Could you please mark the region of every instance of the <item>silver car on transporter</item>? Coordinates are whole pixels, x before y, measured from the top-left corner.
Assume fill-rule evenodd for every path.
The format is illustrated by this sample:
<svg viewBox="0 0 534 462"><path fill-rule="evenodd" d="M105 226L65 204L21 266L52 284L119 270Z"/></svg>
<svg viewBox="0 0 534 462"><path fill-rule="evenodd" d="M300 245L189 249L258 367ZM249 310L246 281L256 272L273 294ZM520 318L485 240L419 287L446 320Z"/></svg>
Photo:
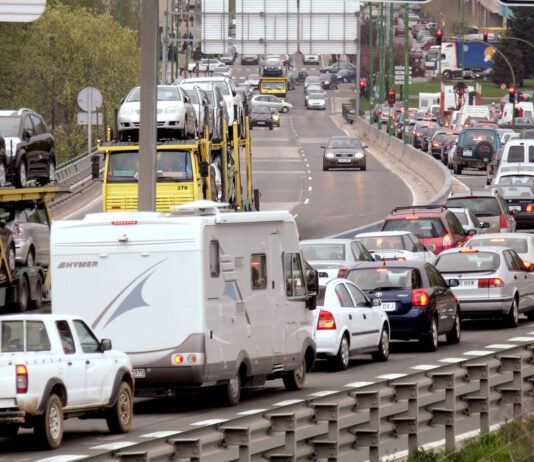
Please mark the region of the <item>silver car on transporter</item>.
<svg viewBox="0 0 534 462"><path fill-rule="evenodd" d="M459 299L462 318L474 318L495 317L504 319L508 327L516 327L518 323L519 312L525 313L530 320L534 320L534 273L525 266L515 250L505 247L468 247L445 250L439 254L435 265L445 279L457 279L460 284L452 289L454 293Z"/></svg>

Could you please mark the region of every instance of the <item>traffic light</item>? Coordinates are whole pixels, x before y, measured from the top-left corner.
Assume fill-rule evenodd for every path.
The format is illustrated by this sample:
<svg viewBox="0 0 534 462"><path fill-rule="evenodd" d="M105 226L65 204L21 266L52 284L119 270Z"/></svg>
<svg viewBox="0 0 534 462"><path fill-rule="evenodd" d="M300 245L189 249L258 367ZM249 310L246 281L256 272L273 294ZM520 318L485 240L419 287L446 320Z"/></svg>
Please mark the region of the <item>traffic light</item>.
<svg viewBox="0 0 534 462"><path fill-rule="evenodd" d="M488 41L488 31L484 31L483 34L483 42L487 43Z"/></svg>
<svg viewBox="0 0 534 462"><path fill-rule="evenodd" d="M441 46L442 42L442 37L443 33L441 29L438 29L436 32L436 42L438 46Z"/></svg>
<svg viewBox="0 0 534 462"><path fill-rule="evenodd" d="M510 87L508 90L509 94L509 101L510 103L514 103L515 101L515 89L514 87Z"/></svg>
<svg viewBox="0 0 534 462"><path fill-rule="evenodd" d="M394 90L389 90L388 93L388 101L390 106L393 106L396 102L396 91Z"/></svg>
<svg viewBox="0 0 534 462"><path fill-rule="evenodd" d="M360 88L360 96L364 96L365 95L366 85L366 81L364 80L360 80L359 84Z"/></svg>

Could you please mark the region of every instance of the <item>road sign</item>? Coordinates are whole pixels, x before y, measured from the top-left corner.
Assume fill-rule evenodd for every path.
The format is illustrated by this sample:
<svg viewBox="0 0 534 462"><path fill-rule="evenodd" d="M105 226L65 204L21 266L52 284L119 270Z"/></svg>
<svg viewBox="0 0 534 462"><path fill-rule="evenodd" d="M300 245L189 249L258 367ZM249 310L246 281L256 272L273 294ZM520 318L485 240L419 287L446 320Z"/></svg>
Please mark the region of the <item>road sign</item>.
<svg viewBox="0 0 534 462"><path fill-rule="evenodd" d="M77 115L77 120L79 125L89 125L89 113L87 112L79 112ZM98 125L96 124L102 125L103 121L103 117L102 113L92 112L91 113L91 125Z"/></svg>
<svg viewBox="0 0 534 462"><path fill-rule="evenodd" d="M501 89L504 90L507 88L506 84L504 83L503 82L500 86Z"/></svg>
<svg viewBox="0 0 534 462"><path fill-rule="evenodd" d="M397 78L397 76L395 76L394 84L403 85L404 85L405 82L404 77L403 75L402 78ZM412 84L412 80L410 76L409 79L409 84Z"/></svg>
<svg viewBox="0 0 534 462"><path fill-rule="evenodd" d="M102 95L100 91L96 88L91 86L87 86L81 90L78 94L77 100L78 104L82 110L89 112L94 111L102 105Z"/></svg>
<svg viewBox="0 0 534 462"><path fill-rule="evenodd" d="M31 22L39 18L45 9L46 5L46 0L0 0L0 22Z"/></svg>

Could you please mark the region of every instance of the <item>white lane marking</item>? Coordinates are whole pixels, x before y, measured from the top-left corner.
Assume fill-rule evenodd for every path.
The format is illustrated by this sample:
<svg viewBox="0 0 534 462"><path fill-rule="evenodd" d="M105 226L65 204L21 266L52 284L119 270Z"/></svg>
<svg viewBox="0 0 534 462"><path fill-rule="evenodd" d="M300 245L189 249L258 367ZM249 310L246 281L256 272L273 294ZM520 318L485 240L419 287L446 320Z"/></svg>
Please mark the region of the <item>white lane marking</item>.
<svg viewBox="0 0 534 462"><path fill-rule="evenodd" d="M305 174L305 170L262 170L254 170L253 174Z"/></svg>
<svg viewBox="0 0 534 462"><path fill-rule="evenodd" d="M236 414L245 416L252 415L258 413L266 412L268 410L266 409L253 409L251 410L243 411Z"/></svg>
<svg viewBox="0 0 534 462"><path fill-rule="evenodd" d="M306 163L306 167L309 168L310 167L309 163Z"/></svg>
<svg viewBox="0 0 534 462"><path fill-rule="evenodd" d="M312 191L312 187L310 185L308 188L309 191Z"/></svg>
<svg viewBox="0 0 534 462"><path fill-rule="evenodd" d="M506 349L515 347L518 345L512 344L492 344L484 347L484 348L495 349Z"/></svg>
<svg viewBox="0 0 534 462"><path fill-rule="evenodd" d="M380 379L392 380L406 376L408 374L404 374L393 373L389 374L386 374L379 376L376 377Z"/></svg>
<svg viewBox="0 0 534 462"><path fill-rule="evenodd" d="M145 438L161 438L170 436L176 434L182 433L182 431L180 430L176 430L174 431L162 431L150 433L148 434L140 435L140 437Z"/></svg>
<svg viewBox="0 0 534 462"><path fill-rule="evenodd" d="M95 449L114 450L120 449L137 444L136 442L130 442L126 441L122 442L118 441L120 442L116 442L99 445L90 447L90 449Z"/></svg>
<svg viewBox="0 0 534 462"><path fill-rule="evenodd" d="M309 394L306 396L313 397L320 397L327 396L338 392L336 391L324 390L326 391L321 391L310 394Z"/></svg>
<svg viewBox="0 0 534 462"><path fill-rule="evenodd" d="M376 382L354 382L344 385L345 387L354 388L358 388L363 387L374 384Z"/></svg>
<svg viewBox="0 0 534 462"><path fill-rule="evenodd" d="M439 365L429 365L421 364L423 365L412 366L411 369L420 370L425 371L440 367Z"/></svg>
<svg viewBox="0 0 534 462"><path fill-rule="evenodd" d="M311 175L310 177L309 175L308 180L310 180L311 182L312 178Z"/></svg>
<svg viewBox="0 0 534 462"><path fill-rule="evenodd" d="M311 170L307 170L307 173L310 174L311 174Z"/></svg>
<svg viewBox="0 0 534 462"><path fill-rule="evenodd" d="M455 363L467 360L464 358L444 358L439 360L440 362L451 363Z"/></svg>
<svg viewBox="0 0 534 462"><path fill-rule="evenodd" d="M88 455L57 455L59 456L55 456L37 460L37 462L69 462L79 460L88 457Z"/></svg>
<svg viewBox="0 0 534 462"><path fill-rule="evenodd" d="M304 203L306 206L309 202L309 198L306 198L304 202Z"/></svg>
<svg viewBox="0 0 534 462"><path fill-rule="evenodd" d="M287 400L272 404L274 405L272 406L285 406L300 403L304 401L299 399L295 399L293 400Z"/></svg>
<svg viewBox="0 0 534 462"><path fill-rule="evenodd" d="M486 351L482 350L474 350L466 352L462 353L465 355L474 356L481 356L483 355L495 353L495 351L487 350Z"/></svg>
<svg viewBox="0 0 534 462"><path fill-rule="evenodd" d="M201 421L189 424L192 426L206 426L221 423L225 422L229 419L210 419L202 421Z"/></svg>
<svg viewBox="0 0 534 462"><path fill-rule="evenodd" d="M509 338L508 341L515 342L527 342L534 341L534 337L528 337L524 336L526 337L517 337Z"/></svg>
<svg viewBox="0 0 534 462"><path fill-rule="evenodd" d="M527 335L534 335L534 332L528 332Z"/></svg>

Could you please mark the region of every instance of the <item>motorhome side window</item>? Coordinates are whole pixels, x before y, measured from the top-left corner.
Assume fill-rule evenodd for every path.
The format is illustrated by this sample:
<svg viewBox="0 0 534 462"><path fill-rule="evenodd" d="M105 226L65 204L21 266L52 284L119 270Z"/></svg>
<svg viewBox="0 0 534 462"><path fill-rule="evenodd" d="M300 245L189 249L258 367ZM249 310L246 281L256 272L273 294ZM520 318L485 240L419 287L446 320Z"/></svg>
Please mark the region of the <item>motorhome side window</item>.
<svg viewBox="0 0 534 462"><path fill-rule="evenodd" d="M219 242L215 240L210 242L209 253L210 276L213 278L219 277L220 273L219 247Z"/></svg>
<svg viewBox="0 0 534 462"><path fill-rule="evenodd" d="M253 290L259 290L267 288L267 279L266 258L266 254L252 254L251 257L251 282Z"/></svg>
<svg viewBox="0 0 534 462"><path fill-rule="evenodd" d="M300 257L298 253L284 253L284 271L286 282L286 295L289 297L300 296L305 295L305 290L303 274Z"/></svg>

